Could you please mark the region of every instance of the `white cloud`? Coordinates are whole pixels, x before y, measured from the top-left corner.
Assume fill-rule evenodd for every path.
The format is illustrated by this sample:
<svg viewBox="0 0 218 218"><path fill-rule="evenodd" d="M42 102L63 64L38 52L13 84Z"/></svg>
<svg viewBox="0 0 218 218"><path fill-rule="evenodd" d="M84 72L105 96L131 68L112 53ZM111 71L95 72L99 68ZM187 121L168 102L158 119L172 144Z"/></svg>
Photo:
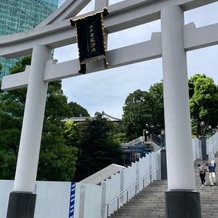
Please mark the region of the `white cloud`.
<svg viewBox="0 0 218 218"><path fill-rule="evenodd" d="M162 64L161 59L157 59L123 67L103 71L91 74L65 79L63 81L63 91L68 96L68 100L76 102L88 110L88 111L92 117L96 111L104 111L109 114L116 117L121 118L123 112L122 110L126 97L137 89L146 90L152 85L162 80ZM218 50L217 46L207 48L193 51L187 53L188 63L188 74L191 76L197 73L204 73L208 76L212 77L218 85L218 65L217 60L218 54ZM109 35L109 47L110 49L145 40L149 40L152 32L160 31L160 22L156 21L149 24L143 25L139 28L134 28L126 34L122 35L122 44L120 39L121 35L118 33ZM194 22L197 27L208 25L214 23L218 23L218 2L210 5L194 10L185 13L185 23ZM77 45L76 45L56 50L56 57L60 62L78 57ZM115 0L110 0L110 4L114 4Z"/></svg>

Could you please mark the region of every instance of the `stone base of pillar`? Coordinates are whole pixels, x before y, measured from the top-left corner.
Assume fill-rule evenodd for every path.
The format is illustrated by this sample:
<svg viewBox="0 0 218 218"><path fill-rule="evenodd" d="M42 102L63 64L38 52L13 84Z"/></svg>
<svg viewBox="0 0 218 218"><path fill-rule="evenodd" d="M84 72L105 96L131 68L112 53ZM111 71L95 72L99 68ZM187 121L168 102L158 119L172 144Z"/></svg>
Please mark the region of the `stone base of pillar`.
<svg viewBox="0 0 218 218"><path fill-rule="evenodd" d="M9 201L8 205L7 218L33 218L34 216L35 206L36 198L36 194L29 193L25 192L11 192L10 194Z"/></svg>
<svg viewBox="0 0 218 218"><path fill-rule="evenodd" d="M201 212L200 197L200 193L198 192L186 190L172 190L165 192L166 212L166 218L201 218Z"/></svg>

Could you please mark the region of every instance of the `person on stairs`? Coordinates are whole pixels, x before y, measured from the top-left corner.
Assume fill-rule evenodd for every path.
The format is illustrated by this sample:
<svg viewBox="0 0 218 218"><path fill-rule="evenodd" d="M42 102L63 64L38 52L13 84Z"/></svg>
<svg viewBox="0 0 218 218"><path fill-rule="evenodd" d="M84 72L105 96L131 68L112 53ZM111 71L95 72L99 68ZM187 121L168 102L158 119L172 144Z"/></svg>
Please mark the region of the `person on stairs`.
<svg viewBox="0 0 218 218"><path fill-rule="evenodd" d="M199 164L198 165L198 169L201 182L202 186L206 185L206 179L205 181L206 171L207 171L205 167L203 165Z"/></svg>
<svg viewBox="0 0 218 218"><path fill-rule="evenodd" d="M208 165L209 175L210 186L212 186L216 185L216 164L213 159L212 161L211 159L211 162L209 166Z"/></svg>

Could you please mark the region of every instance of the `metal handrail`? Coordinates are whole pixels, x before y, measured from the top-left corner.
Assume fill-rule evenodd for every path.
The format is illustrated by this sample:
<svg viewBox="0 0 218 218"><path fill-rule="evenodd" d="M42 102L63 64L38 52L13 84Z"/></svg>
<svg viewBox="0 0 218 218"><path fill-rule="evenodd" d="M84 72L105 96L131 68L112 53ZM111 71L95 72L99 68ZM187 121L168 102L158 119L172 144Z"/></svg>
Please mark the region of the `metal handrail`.
<svg viewBox="0 0 218 218"><path fill-rule="evenodd" d="M141 142L143 142L143 136L141 136L127 143L123 143L122 146L132 146Z"/></svg>
<svg viewBox="0 0 218 218"><path fill-rule="evenodd" d="M150 172L147 174L142 178L135 183L125 190L123 191L118 195L112 199L107 203L106 202L107 213L107 217L109 216L108 211L109 213L109 206L116 201L122 196L126 193L127 193L127 201L129 200L128 197L128 193L130 190L138 185L139 185L140 182L143 181L153 174L155 172L159 170L160 169L156 168L154 169ZM118 200L117 207L118 209L119 207L119 202ZM143 188L145 187L143 182Z"/></svg>

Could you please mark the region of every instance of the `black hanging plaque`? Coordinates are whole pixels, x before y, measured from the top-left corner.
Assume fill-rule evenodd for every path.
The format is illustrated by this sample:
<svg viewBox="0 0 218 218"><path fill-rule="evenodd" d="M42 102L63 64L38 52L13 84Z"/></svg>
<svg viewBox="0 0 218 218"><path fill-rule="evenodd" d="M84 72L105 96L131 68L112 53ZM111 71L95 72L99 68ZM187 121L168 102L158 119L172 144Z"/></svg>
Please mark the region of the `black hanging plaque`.
<svg viewBox="0 0 218 218"><path fill-rule="evenodd" d="M86 63L96 61L103 59L104 59L105 67L108 65L106 55L106 48L105 37L103 21L103 17L109 14L106 8L102 11L79 19L71 19L70 21L72 26L76 26L77 30L77 37L79 53L79 59L81 68L80 73L85 73L86 69Z"/></svg>

